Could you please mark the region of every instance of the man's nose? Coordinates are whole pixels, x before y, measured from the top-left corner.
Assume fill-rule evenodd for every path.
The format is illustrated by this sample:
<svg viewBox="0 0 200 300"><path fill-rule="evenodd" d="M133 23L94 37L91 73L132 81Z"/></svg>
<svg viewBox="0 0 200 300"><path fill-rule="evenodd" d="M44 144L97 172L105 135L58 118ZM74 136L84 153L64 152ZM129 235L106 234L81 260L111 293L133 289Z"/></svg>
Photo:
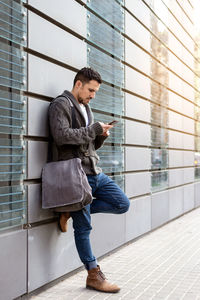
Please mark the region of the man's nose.
<svg viewBox="0 0 200 300"><path fill-rule="evenodd" d="M95 98L95 92L94 92L93 93L92 92L90 96L91 100L93 98Z"/></svg>

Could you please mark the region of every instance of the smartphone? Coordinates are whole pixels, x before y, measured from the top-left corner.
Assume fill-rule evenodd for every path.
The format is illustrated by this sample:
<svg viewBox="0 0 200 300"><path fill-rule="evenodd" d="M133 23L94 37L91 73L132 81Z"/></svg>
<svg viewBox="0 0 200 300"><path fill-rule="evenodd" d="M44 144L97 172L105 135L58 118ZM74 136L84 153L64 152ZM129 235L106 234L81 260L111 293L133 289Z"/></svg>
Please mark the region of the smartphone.
<svg viewBox="0 0 200 300"><path fill-rule="evenodd" d="M114 125L119 122L116 120L114 120L109 123L107 124L110 125Z"/></svg>

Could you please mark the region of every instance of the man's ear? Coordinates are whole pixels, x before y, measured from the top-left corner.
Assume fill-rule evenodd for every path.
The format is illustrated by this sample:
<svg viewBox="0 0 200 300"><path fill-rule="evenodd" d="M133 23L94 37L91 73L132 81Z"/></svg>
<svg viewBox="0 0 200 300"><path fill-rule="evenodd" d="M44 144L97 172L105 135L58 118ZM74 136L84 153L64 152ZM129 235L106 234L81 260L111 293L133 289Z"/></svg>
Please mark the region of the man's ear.
<svg viewBox="0 0 200 300"><path fill-rule="evenodd" d="M83 84L82 83L80 80L77 80L75 86L77 87L75 88L79 88L78 89L82 87Z"/></svg>

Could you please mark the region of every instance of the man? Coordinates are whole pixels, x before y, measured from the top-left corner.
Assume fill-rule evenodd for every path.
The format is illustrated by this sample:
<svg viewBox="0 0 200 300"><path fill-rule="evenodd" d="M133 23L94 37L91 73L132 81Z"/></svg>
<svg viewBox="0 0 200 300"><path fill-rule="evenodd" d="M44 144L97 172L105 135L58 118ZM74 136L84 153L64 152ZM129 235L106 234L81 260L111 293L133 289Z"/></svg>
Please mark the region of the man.
<svg viewBox="0 0 200 300"><path fill-rule="evenodd" d="M62 95L57 97L51 104L49 110L49 116L50 130L56 145L58 152L58 160L66 160L75 157L81 158L83 168L86 174L91 187L94 199L92 203L88 205L82 210L74 212L65 212L65 207L60 207L55 210L60 212L59 226L62 232L67 232L67 220L72 216L76 247L80 258L88 272L86 286L100 291L114 293L120 290L118 286L110 283L106 280L97 263L95 256L93 255L90 243L91 219L90 213L108 213L121 214L127 212L130 204L128 198L123 192L109 177L105 175L97 165L98 157L95 150L101 147L104 141L109 135L109 131L114 126L98 122L93 123L93 117L89 105L90 100L94 98L96 93L99 89L102 82L99 73L90 68L82 68L76 75L74 79L74 84L71 92L65 90ZM76 126L73 125L73 118L75 118Z"/></svg>

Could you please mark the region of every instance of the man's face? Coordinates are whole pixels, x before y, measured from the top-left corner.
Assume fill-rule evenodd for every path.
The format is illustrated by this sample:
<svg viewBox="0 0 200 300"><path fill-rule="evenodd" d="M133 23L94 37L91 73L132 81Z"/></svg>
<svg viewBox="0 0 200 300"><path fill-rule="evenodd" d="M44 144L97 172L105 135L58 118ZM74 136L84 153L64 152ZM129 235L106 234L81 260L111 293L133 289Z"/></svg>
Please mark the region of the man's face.
<svg viewBox="0 0 200 300"><path fill-rule="evenodd" d="M78 83L78 91L77 98L79 102L80 103L84 104L88 104L92 98L93 99L95 97L96 93L99 89L100 88L100 84L96 81L94 80L90 80L89 82L84 84L80 81L76 82Z"/></svg>

